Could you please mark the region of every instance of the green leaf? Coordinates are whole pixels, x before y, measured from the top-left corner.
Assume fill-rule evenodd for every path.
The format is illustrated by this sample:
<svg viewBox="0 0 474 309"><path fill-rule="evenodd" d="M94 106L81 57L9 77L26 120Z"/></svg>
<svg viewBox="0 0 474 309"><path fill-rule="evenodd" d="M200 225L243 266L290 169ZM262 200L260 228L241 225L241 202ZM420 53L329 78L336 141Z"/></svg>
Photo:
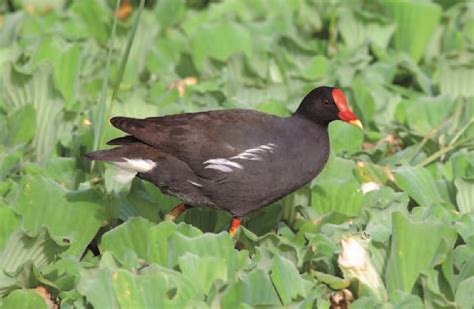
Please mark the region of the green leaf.
<svg viewBox="0 0 474 309"><path fill-rule="evenodd" d="M45 229L41 229L36 237L31 237L20 231L11 234L7 241L3 250L0 254L0 268L4 271L10 273L16 272L25 262L30 261L39 269L47 265L55 260L59 254L66 250L66 247L59 246L51 238L48 234Z"/></svg>
<svg viewBox="0 0 474 309"><path fill-rule="evenodd" d="M461 214L467 213L474 212L474 180L465 180L461 178L456 178L454 182L457 190L456 200L457 202L457 206Z"/></svg>
<svg viewBox="0 0 474 309"><path fill-rule="evenodd" d="M14 211L14 210L8 207L1 202L0 203L0 216L1 220L0 229L0 252L2 251L7 240L10 236L16 229L20 227L20 220L18 216Z"/></svg>
<svg viewBox="0 0 474 309"><path fill-rule="evenodd" d="M238 282L229 287L225 294L222 297L221 304L222 308L236 308L242 304L246 304L252 306L280 306L282 305L269 277L266 273L261 270L255 270L247 274Z"/></svg>
<svg viewBox="0 0 474 309"><path fill-rule="evenodd" d="M120 308L161 308L165 307L172 308L182 308L187 307L187 303L193 298L198 299L198 294L191 281L180 274L171 270L156 267L148 271L142 275L136 275L124 270L115 271L112 277L112 282Z"/></svg>
<svg viewBox="0 0 474 309"><path fill-rule="evenodd" d="M329 126L329 132L331 149L332 153L337 154L347 153L348 154L353 154L358 151L362 150L363 136L363 131L360 129L350 125L341 121L336 121Z"/></svg>
<svg viewBox="0 0 474 309"><path fill-rule="evenodd" d="M32 104L36 113L36 132L33 144L35 148L37 161L42 161L52 153L58 137L57 128L62 116L63 103L60 96L55 89L52 77L50 65L41 65L31 74L22 72L17 69L11 64L6 64L3 70L3 77L0 83L4 90L0 94L7 103L7 106L12 109L19 108L28 104Z"/></svg>
<svg viewBox="0 0 474 309"><path fill-rule="evenodd" d="M8 136L9 144L14 145L18 143L27 143L34 138L35 134L36 124L36 115L34 107L31 105L23 105L10 114L8 118L8 130L11 134Z"/></svg>
<svg viewBox="0 0 474 309"><path fill-rule="evenodd" d="M271 278L276 290L280 297L282 301L283 305L287 305L291 303L291 301L299 296L306 297L306 293L304 285L304 282L295 266L287 259L277 254L273 259L271 270Z"/></svg>
<svg viewBox="0 0 474 309"><path fill-rule="evenodd" d="M362 194L359 183L355 179L347 180L344 179L340 181L322 182L315 181L316 183L312 189L311 206L320 214L327 214L333 212L337 212L350 217L359 215L362 205L361 203L362 199Z"/></svg>
<svg viewBox="0 0 474 309"><path fill-rule="evenodd" d="M210 24L205 24L193 31L191 46L193 53L194 64L200 69L202 68L204 60L208 57L222 61L226 61L235 53L241 51L249 55L251 54L252 44L251 36L248 30L236 23L230 22L224 22L226 23ZM219 44L215 44L215 42L220 42Z"/></svg>
<svg viewBox="0 0 474 309"><path fill-rule="evenodd" d="M67 252L72 255L81 256L89 243L94 237L106 218L105 217L105 209L100 203L100 198L97 193L91 190L77 191L69 191L52 180L39 176L25 176L22 182L22 193L17 202L16 210L23 217L22 226L28 233L37 234L45 225L52 236L58 243L71 244Z"/></svg>
<svg viewBox="0 0 474 309"><path fill-rule="evenodd" d="M280 102L271 101L267 102L264 102L259 104L255 106L255 109L259 111L283 117L284 116L288 116L289 112L287 106Z"/></svg>
<svg viewBox="0 0 474 309"><path fill-rule="evenodd" d="M442 94L452 95L453 96L474 97L474 90L471 86L474 82L474 71L472 66L457 66L455 67L447 65L444 65L440 72L441 74L439 82L440 89Z"/></svg>
<svg viewBox="0 0 474 309"><path fill-rule="evenodd" d="M139 258L150 260L150 262L159 262L159 260L155 260L150 257L153 255L151 248L161 245L151 243L150 234L150 230L155 224L143 218L132 218L125 223L109 231L102 236L100 246L101 252L110 251L119 261L123 261L128 251L132 250L136 255ZM157 255L161 252L157 252L155 254Z"/></svg>
<svg viewBox="0 0 474 309"><path fill-rule="evenodd" d="M396 183L402 190L406 192L421 206L430 206L444 202L442 197L430 172L424 168L420 167L403 166L395 170L395 177Z"/></svg>
<svg viewBox="0 0 474 309"><path fill-rule="evenodd" d="M158 2L155 9L156 13L156 19L160 25L162 30L166 30L170 26L178 22L183 16L186 10L186 6L184 1L168 0L163 0Z"/></svg>
<svg viewBox="0 0 474 309"><path fill-rule="evenodd" d="M246 257L247 253L244 250L239 252L234 249L234 245L227 231L222 233L216 234L207 233L199 235L186 235L179 233L172 234L168 240L168 267L173 267L178 264L179 257L182 256L188 252L203 257L215 257L226 262L229 270L234 270L244 266L246 262Z"/></svg>
<svg viewBox="0 0 474 309"><path fill-rule="evenodd" d="M164 221L157 225L143 218L131 218L124 224L104 234L100 244L100 248L102 252L110 251L120 262L125 263L127 256L134 253L139 259L143 259L149 262L157 263L161 265L168 265L168 263L174 266L178 264L178 256L170 257L172 248L169 244L169 238L173 235L182 233L195 236L201 234L199 230L184 224L177 225L168 221Z"/></svg>
<svg viewBox="0 0 474 309"><path fill-rule="evenodd" d="M417 135L424 136L430 133L435 128L440 126L446 119L452 111L455 105L453 100L446 96L441 96L437 97L421 97L408 101L403 101L401 106L403 106L406 117L406 121L409 127L414 130Z"/></svg>
<svg viewBox="0 0 474 309"><path fill-rule="evenodd" d="M8 293L13 287L23 287L21 284L21 278L16 278L17 275L21 276L24 266L27 264L40 270L57 259L59 255L68 248L62 247L52 240L44 228L36 237L31 237L27 235L19 230L10 235L3 249L0 253L0 297Z"/></svg>
<svg viewBox="0 0 474 309"><path fill-rule="evenodd" d="M78 176L80 172L77 168L77 159L72 157L61 157L52 159L46 161L42 164L33 163L25 164L24 169L25 173L34 176L42 176L45 178L49 178L53 180L59 184L69 189L75 188Z"/></svg>
<svg viewBox="0 0 474 309"><path fill-rule="evenodd" d="M325 77L330 69L330 63L326 57L319 55L313 58L305 68L302 73L303 77L309 80L316 80Z"/></svg>
<svg viewBox="0 0 474 309"><path fill-rule="evenodd" d="M12 147L5 149L1 149L2 147L0 144L0 180L4 179L17 168L23 156L23 145L17 145L16 147Z"/></svg>
<svg viewBox="0 0 474 309"><path fill-rule="evenodd" d="M100 269L82 269L80 276L80 280L77 287L78 291L87 298L88 302L92 304L94 308L119 308L117 299L112 282L113 271L108 268L102 268Z"/></svg>
<svg viewBox="0 0 474 309"><path fill-rule="evenodd" d="M472 293L472 288L474 284L474 277L470 277L461 282L459 285L455 295L455 299L460 308L470 308L474 306L474 293Z"/></svg>
<svg viewBox="0 0 474 309"><path fill-rule="evenodd" d="M226 260L211 256L199 256L191 253L187 253L183 256L179 257L179 267L184 276L193 282L193 284L197 285L204 294L209 294L209 291L213 283L217 280L221 280L225 283L228 279L227 274L227 265Z"/></svg>
<svg viewBox="0 0 474 309"><path fill-rule="evenodd" d="M422 222L414 222L401 213L397 212L392 215L392 236L390 253L385 274L385 281L390 295L397 290L411 292L414 284L421 272L427 271L432 267L436 255L440 253L442 241L446 241L452 245L456 235L451 227L444 224L436 223L430 221ZM443 250L451 250L448 246Z"/></svg>
<svg viewBox="0 0 474 309"><path fill-rule="evenodd" d="M54 68L54 79L56 87L64 97L66 108L71 108L77 99L79 87L79 83L81 60L81 48L79 44L69 44L54 36L53 38L45 38L40 43L32 61L33 63L38 64L45 62L48 62L52 64Z"/></svg>
<svg viewBox="0 0 474 309"><path fill-rule="evenodd" d="M70 11L79 17L80 22L75 22L70 26L77 29L66 29L80 37L86 38L91 37L96 39L100 43L106 43L109 33L108 28L110 27L106 24L110 21L107 17L109 12L103 5L102 2L95 0L90 0L88 1L74 1L71 6Z"/></svg>
<svg viewBox="0 0 474 309"><path fill-rule="evenodd" d="M7 309L35 308L40 309L48 309L48 305L42 297L37 293L33 290L15 290L6 297L3 301L2 308Z"/></svg>
<svg viewBox="0 0 474 309"><path fill-rule="evenodd" d="M440 6L428 1L401 0L399 1L388 1L383 3L389 13L393 18L397 25L394 37L394 44L396 49L407 52L411 56L414 61L418 62L421 58L432 36L434 30L441 18L442 10Z"/></svg>

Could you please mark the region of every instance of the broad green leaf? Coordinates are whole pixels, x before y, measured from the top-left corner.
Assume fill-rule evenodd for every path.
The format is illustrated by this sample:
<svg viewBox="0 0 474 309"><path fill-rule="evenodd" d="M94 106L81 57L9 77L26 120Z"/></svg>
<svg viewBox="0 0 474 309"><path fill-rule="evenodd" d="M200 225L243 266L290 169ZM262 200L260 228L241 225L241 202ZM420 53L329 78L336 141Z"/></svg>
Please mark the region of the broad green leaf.
<svg viewBox="0 0 474 309"><path fill-rule="evenodd" d="M109 33L108 28L110 27L105 23L109 22L108 16L109 16L108 12L101 1L93 0L89 0L87 1L74 1L71 6L70 11L80 20L71 19L76 22L70 24L66 23L67 27L66 32L70 35L86 38L91 37L96 39L100 43L106 43Z"/></svg>
<svg viewBox="0 0 474 309"><path fill-rule="evenodd" d="M394 37L394 44L397 49L408 53L414 61L418 62L421 58L432 36L433 32L439 21L442 13L441 7L434 3L427 1L402 0L398 1L388 1L383 4L396 23L397 26Z"/></svg>
<svg viewBox="0 0 474 309"><path fill-rule="evenodd" d="M112 283L112 279L114 272L108 268L103 268L99 269L83 269L81 272L80 280L77 287L78 291L88 299L86 300L96 308L119 308L119 306Z"/></svg>
<svg viewBox="0 0 474 309"><path fill-rule="evenodd" d="M198 235L186 235L179 233L175 233L170 236L168 240L168 267L173 267L178 264L179 257L189 252L190 253L203 257L214 257L224 261L227 265L229 270L234 270L244 266L246 262L247 251L241 251L239 252L234 249L234 245L228 233L223 233L216 234L208 233Z"/></svg>
<svg viewBox="0 0 474 309"><path fill-rule="evenodd" d="M2 30L0 33L0 47L3 49L13 45L13 44L17 39L17 34L20 30L22 24L27 16L24 12L17 12L14 14L6 14L2 23ZM11 57L16 54L11 52L11 49L7 49L7 54Z"/></svg>
<svg viewBox="0 0 474 309"><path fill-rule="evenodd" d="M471 277L466 279L460 283L456 292L455 297L457 304L462 308L470 308L474 306L474 293L472 293L472 288L474 284L474 277Z"/></svg>
<svg viewBox="0 0 474 309"><path fill-rule="evenodd" d="M250 55L252 47L252 42L250 32L236 23L230 22L225 22L212 25L208 24L202 25L199 29L194 31L192 38L191 45L193 52L193 57L195 65L199 68L202 68L204 59L208 57L222 61L227 61L232 54L240 51ZM219 44L215 44L215 42L220 42Z"/></svg>
<svg viewBox="0 0 474 309"><path fill-rule="evenodd" d="M474 97L474 88L470 86L474 83L474 68L471 66L463 66L453 67L446 64L441 71L439 83L441 94L451 95L456 97L460 96L467 97Z"/></svg>
<svg viewBox="0 0 474 309"><path fill-rule="evenodd" d="M457 206L461 214L467 213L474 212L474 181L470 180L465 180L461 178L457 178L454 182L457 190L456 200L457 202Z"/></svg>
<svg viewBox="0 0 474 309"><path fill-rule="evenodd" d="M79 44L69 44L55 37L43 39L34 55L33 63L38 64L48 62L52 64L54 68L54 79L56 87L61 93L65 101L66 108L71 108L76 102L78 94L81 60L81 49Z"/></svg>
<svg viewBox="0 0 474 309"><path fill-rule="evenodd" d="M19 309L23 308L26 309L28 308L47 309L48 305L45 301L41 296L41 295L37 293L33 290L15 290L6 297L3 301L2 308L7 309Z"/></svg>
<svg viewBox="0 0 474 309"><path fill-rule="evenodd" d="M393 293L392 293L390 301L393 305L394 308L401 308L406 309L410 308L420 309L425 308L425 307L421 298L417 295L412 294L398 290Z"/></svg>
<svg viewBox="0 0 474 309"><path fill-rule="evenodd" d="M181 233L191 236L196 236L202 234L199 230L184 224L177 225L168 221L164 221L157 225L143 218L131 218L124 224L104 234L100 246L102 252L111 252L120 262L124 263L128 255L133 254L140 259L155 263L162 265L170 265L174 266L178 264L178 256L170 257L170 252L173 248L169 245L169 238L173 235L177 234L182 235Z"/></svg>
<svg viewBox="0 0 474 309"><path fill-rule="evenodd" d="M454 106L454 101L450 98L446 96L440 96L438 97L420 97L416 99L408 101L403 101L401 106L404 108L404 112L406 115L406 121L408 126L421 136L424 136L428 134L435 128L441 125L453 110Z"/></svg>
<svg viewBox="0 0 474 309"><path fill-rule="evenodd" d="M469 152L459 151L454 154L449 160L452 166L454 177L458 177L469 180L474 180L474 152Z"/></svg>
<svg viewBox="0 0 474 309"><path fill-rule="evenodd" d="M346 180L327 182L329 181L324 182L324 183L316 181L316 185L312 189L311 206L320 214L327 214L331 212L337 212L350 217L358 215L363 205L361 204L362 198L362 194L359 183L354 179L350 180Z"/></svg>
<svg viewBox="0 0 474 309"><path fill-rule="evenodd" d="M261 270L255 270L250 273L245 275L242 279L228 288L223 296L222 295L221 304L222 308L234 308L242 304L246 304L252 306L280 306L282 305L276 292L268 275Z"/></svg>
<svg viewBox="0 0 474 309"><path fill-rule="evenodd" d="M109 251L120 261L123 261L128 251L131 250L136 253L137 258L148 259L151 252L151 248L154 246L151 242L149 229L155 225L146 219L140 218L132 218L125 223L104 234L101 241L100 248L102 252ZM157 262L152 260L151 260L151 262Z"/></svg>
<svg viewBox="0 0 474 309"><path fill-rule="evenodd" d="M341 121L333 122L329 127L329 133L330 139L331 151L336 154L340 154L345 153L352 154L362 149L363 137L363 131L360 129L350 125Z"/></svg>
<svg viewBox="0 0 474 309"><path fill-rule="evenodd" d="M47 228L53 238L60 243L67 244L71 244L67 252L73 255L80 256L94 237L106 218L104 206L100 203L101 199L93 190L75 191L69 191L57 183L41 176L24 176L22 183L22 193L17 202L16 210L23 217L22 226L28 233L37 234L44 225Z"/></svg>
<svg viewBox="0 0 474 309"><path fill-rule="evenodd" d="M179 267L184 276L193 282L193 284L198 285L203 293L208 294L213 283L217 280L221 280L224 282L228 280L227 273L227 266L224 259L220 259L216 257L208 256L199 256L191 253L187 253L179 258Z"/></svg>
<svg viewBox="0 0 474 309"><path fill-rule="evenodd" d="M364 124L368 124L369 122L374 121L376 110L376 103L374 98L371 92L370 93L369 87L365 81L361 77L356 76L352 83L352 87L354 92L355 104L355 112L359 118Z"/></svg>
<svg viewBox="0 0 474 309"><path fill-rule="evenodd" d="M13 171L17 168L23 156L23 145L17 145L16 147L12 147L4 149L1 149L3 147L0 145L0 180L4 179Z"/></svg>
<svg viewBox="0 0 474 309"><path fill-rule="evenodd" d="M36 113L36 132L33 144L35 148L37 161L42 161L53 153L54 147L57 140L58 134L56 129L62 116L63 103L54 86L52 78L51 67L48 65L41 65L31 74L22 72L17 69L11 64L6 64L3 70L3 75L0 81L0 85L3 89L0 95L7 103L8 108L13 109L32 104Z"/></svg>
<svg viewBox="0 0 474 309"><path fill-rule="evenodd" d="M3 250L0 254L0 267L4 272L11 273L18 271L23 264L28 261L32 261L35 266L40 269L52 262L57 258L59 254L66 250L67 247L62 247L56 244L51 238L44 228L35 237L31 237L20 231L19 230L10 235L5 245Z"/></svg>
<svg viewBox="0 0 474 309"><path fill-rule="evenodd" d="M179 1L173 0L162 0L164 1L159 1L155 8L156 15L156 19L159 23L163 31L177 22L182 18L186 10L186 6L184 1L178 0Z"/></svg>
<svg viewBox="0 0 474 309"><path fill-rule="evenodd" d="M279 102L269 101L270 102L265 102L258 104L255 108L256 110L282 117L284 116L288 116L289 114L288 107L287 109L286 105Z"/></svg>
<svg viewBox="0 0 474 309"><path fill-rule="evenodd" d="M455 307L455 302L451 301L451 297L452 293L451 287L442 280L440 280L440 273L435 270L430 270L421 275L421 284L423 289L423 293L424 299L425 304L430 305L434 307Z"/></svg>
<svg viewBox="0 0 474 309"><path fill-rule="evenodd" d="M405 215L396 211L392 216L392 234L390 254L387 264L385 275L385 281L390 295L397 290L411 292L414 284L421 272L429 270L433 265L435 256L442 249L441 245L442 241L447 241L452 246L455 234L451 227L443 224L428 221L422 222L413 222ZM445 247L444 250L451 250Z"/></svg>
<svg viewBox="0 0 474 309"><path fill-rule="evenodd" d="M474 227L474 213L467 213L458 219L456 223L455 222L455 227L458 233L463 239L466 243L469 241L470 237L474 236L474 229L471 227Z"/></svg>
<svg viewBox="0 0 474 309"><path fill-rule="evenodd" d="M36 115L34 107L31 105L23 105L10 114L8 120L8 130L10 134L8 137L9 144L14 145L18 143L27 143L34 138L35 134L36 124Z"/></svg>
<svg viewBox="0 0 474 309"><path fill-rule="evenodd" d="M137 275L124 270L117 270L112 276L112 282L119 305L122 308L184 308L191 299L199 297L190 280L171 270L158 269L152 270L141 275Z"/></svg>
<svg viewBox="0 0 474 309"><path fill-rule="evenodd" d="M291 261L281 256L277 255L273 259L270 276L277 292L283 304L286 305L290 304L292 300L298 297L306 297L306 293L303 280L300 276L298 271Z"/></svg>
<svg viewBox="0 0 474 309"><path fill-rule="evenodd" d="M395 170L395 177L396 183L402 190L406 192L421 206L430 206L444 202L433 177L428 170L421 167L416 167L404 166Z"/></svg>
<svg viewBox="0 0 474 309"><path fill-rule="evenodd" d="M456 278L455 283L453 289L457 289L462 281L466 279L474 276L474 256L472 256L473 247L469 248L466 248L467 258L466 262L464 263L460 269L459 275Z"/></svg>
<svg viewBox="0 0 474 309"><path fill-rule="evenodd" d="M358 215L361 209L362 192L359 190L360 185L356 180L353 172L355 163L353 161L342 159L331 155L324 169L318 177L313 182L311 198L311 207L319 214L327 214L333 212L337 212L349 216L354 216Z"/></svg>
<svg viewBox="0 0 474 309"><path fill-rule="evenodd" d="M16 287L23 287L21 284L21 278L17 278L17 275L21 277L23 269L28 272L25 265L29 264L31 269L33 267L40 270L57 259L60 254L66 250L66 247L62 247L58 245L49 236L45 229L42 229L36 237L31 237L18 230L11 234L7 240L2 251L0 253L0 297L4 296L12 289Z"/></svg>
<svg viewBox="0 0 474 309"><path fill-rule="evenodd" d="M324 78L330 69L330 64L329 60L325 57L320 55L314 57L311 61L305 68L302 73L304 78L308 79L309 80L315 80L319 79Z"/></svg>
<svg viewBox="0 0 474 309"><path fill-rule="evenodd" d="M14 231L20 227L20 219L13 209L8 207L1 202L0 203L0 216L1 220L0 229L0 252L2 251L7 240Z"/></svg>
<svg viewBox="0 0 474 309"><path fill-rule="evenodd" d="M34 176L42 176L46 178L50 178L59 184L69 189L75 189L79 171L77 167L77 159L72 157L59 157L45 161L43 164L32 163L26 164L24 167L25 174L28 174Z"/></svg>

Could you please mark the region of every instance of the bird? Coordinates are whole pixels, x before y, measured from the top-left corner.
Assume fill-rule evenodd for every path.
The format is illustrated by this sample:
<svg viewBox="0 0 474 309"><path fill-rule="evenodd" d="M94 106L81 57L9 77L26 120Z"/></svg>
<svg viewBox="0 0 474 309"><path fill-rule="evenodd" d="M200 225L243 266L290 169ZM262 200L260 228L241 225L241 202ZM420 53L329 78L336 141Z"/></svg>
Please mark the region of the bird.
<svg viewBox="0 0 474 309"><path fill-rule="evenodd" d="M294 113L285 118L249 109L218 110L170 115L140 119L120 116L111 118L110 124L127 134L111 140L106 144L118 147L85 153L87 159L111 163L118 167L117 180L126 183L136 177L152 183L164 193L183 201L166 215L164 219L173 220L190 207L206 207L225 210L232 216L229 233L235 235L245 215L275 202L313 180L323 169L329 157L330 148L328 126L332 121L341 120L362 129L362 124L349 107L342 89L326 86L320 86L310 91L303 99Z"/></svg>

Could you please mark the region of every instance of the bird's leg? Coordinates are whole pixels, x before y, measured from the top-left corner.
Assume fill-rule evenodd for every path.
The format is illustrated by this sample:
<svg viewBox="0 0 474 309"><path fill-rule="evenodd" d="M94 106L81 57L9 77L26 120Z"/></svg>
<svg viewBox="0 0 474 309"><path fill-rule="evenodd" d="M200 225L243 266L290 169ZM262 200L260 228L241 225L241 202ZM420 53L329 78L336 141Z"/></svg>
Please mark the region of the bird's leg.
<svg viewBox="0 0 474 309"><path fill-rule="evenodd" d="M182 203L173 208L172 210L165 215L164 219L168 221L173 221L188 209L192 207L192 206Z"/></svg>
<svg viewBox="0 0 474 309"><path fill-rule="evenodd" d="M231 227L230 225L229 234L232 236L230 237L235 237L235 235L241 223L241 222L240 218L236 218L234 217L231 222Z"/></svg>

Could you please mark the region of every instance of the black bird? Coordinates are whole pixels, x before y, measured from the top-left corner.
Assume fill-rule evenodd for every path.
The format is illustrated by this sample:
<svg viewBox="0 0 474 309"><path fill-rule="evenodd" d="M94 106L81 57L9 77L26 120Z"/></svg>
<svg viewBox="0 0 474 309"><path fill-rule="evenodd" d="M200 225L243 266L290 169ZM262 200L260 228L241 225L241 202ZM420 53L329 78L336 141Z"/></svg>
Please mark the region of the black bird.
<svg viewBox="0 0 474 309"><path fill-rule="evenodd" d="M325 165L329 155L330 146L327 128L330 121L341 120L362 128L361 123L347 105L346 98L340 89L329 87L318 87L307 94L291 117L279 117L257 111L240 109L200 112L139 119L124 117L115 117L111 119L112 125L128 134L107 142L120 147L87 153L85 157L91 160L106 161L117 165L120 169L118 177L122 182L130 181L135 176L153 183L164 193L174 196L183 201L168 214L167 218L173 219L189 207L196 206L215 208L226 210L233 216L230 232L234 235L240 223L240 218L250 212L268 205L278 200L309 182L319 174Z"/></svg>

